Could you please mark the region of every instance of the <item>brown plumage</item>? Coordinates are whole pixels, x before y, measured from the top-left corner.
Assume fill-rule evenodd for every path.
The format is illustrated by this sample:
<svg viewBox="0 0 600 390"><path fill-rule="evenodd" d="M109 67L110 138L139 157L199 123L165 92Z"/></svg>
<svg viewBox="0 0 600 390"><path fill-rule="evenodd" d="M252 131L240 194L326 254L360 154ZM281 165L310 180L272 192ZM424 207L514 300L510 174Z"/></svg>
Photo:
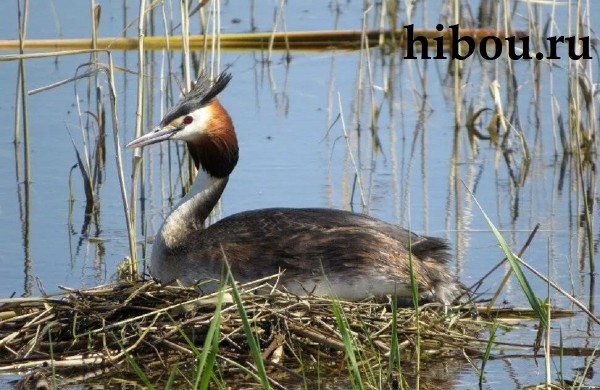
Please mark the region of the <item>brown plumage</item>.
<svg viewBox="0 0 600 390"><path fill-rule="evenodd" d="M420 300L450 304L465 292L464 288L445 267L449 257L447 243L442 239L422 236L366 215L331 209L307 209L275 208L247 211L230 216L204 229L204 222L221 195L238 160L238 144L231 118L216 98L230 80L229 74L221 74L212 86L205 75L200 76L195 86L164 118L155 130L131 142L128 147L138 147L169 139L185 140L199 172L190 190L167 217L156 237L152 252L151 273L162 282L169 283L177 280L187 285L203 279L220 279L224 270L223 264L226 257L236 281L245 282L282 272L279 283L296 295L336 296L342 299L353 300L394 295L405 302L410 298L410 262L417 282ZM213 291L218 284L202 284L204 290Z"/></svg>

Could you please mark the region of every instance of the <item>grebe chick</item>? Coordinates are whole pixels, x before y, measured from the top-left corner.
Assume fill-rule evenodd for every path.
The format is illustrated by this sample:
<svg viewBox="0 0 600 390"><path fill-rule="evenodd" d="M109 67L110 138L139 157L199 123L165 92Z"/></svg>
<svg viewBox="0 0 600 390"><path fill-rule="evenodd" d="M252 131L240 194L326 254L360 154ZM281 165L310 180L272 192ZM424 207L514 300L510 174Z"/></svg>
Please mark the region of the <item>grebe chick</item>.
<svg viewBox="0 0 600 390"><path fill-rule="evenodd" d="M410 258L418 287L420 301L451 304L466 290L446 268L449 247L444 239L422 236L366 215L331 209L305 208L272 208L248 211L229 216L204 229L204 222L219 199L238 160L238 144L231 118L216 97L227 85L231 78L230 74L222 72L212 84L206 74L201 74L190 92L167 113L155 129L129 143L127 147L140 147L167 140L181 140L186 142L198 172L191 188L168 215L156 236L152 249L150 273L162 283L178 282L189 285L203 279L221 279L225 257L229 263L233 276L238 282L247 282L283 271L279 281L288 291L298 295L333 296L346 300L358 300L395 294L401 302L410 302ZM202 289L206 292L214 291L218 283L211 283L211 287Z"/></svg>

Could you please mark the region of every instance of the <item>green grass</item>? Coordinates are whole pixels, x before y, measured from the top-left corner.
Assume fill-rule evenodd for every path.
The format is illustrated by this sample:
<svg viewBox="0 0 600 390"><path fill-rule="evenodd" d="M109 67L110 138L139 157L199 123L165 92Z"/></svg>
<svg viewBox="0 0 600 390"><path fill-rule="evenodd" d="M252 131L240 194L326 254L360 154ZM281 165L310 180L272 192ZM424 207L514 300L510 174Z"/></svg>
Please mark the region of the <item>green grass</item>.
<svg viewBox="0 0 600 390"><path fill-rule="evenodd" d="M252 357L254 361L257 373L256 376L264 389L270 389L271 387L269 382L269 378L266 372L258 341L252 330L244 304L234 278L228 264L227 267L227 280L231 287L231 291L239 312L243 326L243 329L247 339Z"/></svg>
<svg viewBox="0 0 600 390"><path fill-rule="evenodd" d="M539 321L541 326L545 329L547 329L549 324L547 320L548 314L540 300L535 294L521 268L520 263L520 259L509 247L506 241L495 226L491 220L487 215L477 200L475 196L471 193L472 198L479 209L495 237L504 255L509 262L512 270L536 317Z"/></svg>
<svg viewBox="0 0 600 390"><path fill-rule="evenodd" d="M221 315L221 310L223 302L224 290L224 286L221 286L218 291L214 314L210 323L202 348L198 350L193 342L187 335L183 329L179 329L181 335L186 341L188 345L193 352L197 362L193 380L189 383L192 389L208 389L211 379L218 384L218 379L214 372L217 355L219 350ZM173 322L176 326L176 320L173 319Z"/></svg>
<svg viewBox="0 0 600 390"><path fill-rule="evenodd" d="M342 308L337 300L332 300L332 306L333 312L335 316L337 327L342 337L345 350L345 355L348 365L349 374L352 380L352 388L363 390L364 386L360 368L358 364L357 355L357 348L355 347L355 343L351 335L351 330L343 312Z"/></svg>
<svg viewBox="0 0 600 390"><path fill-rule="evenodd" d="M489 333L488 343L487 344L483 355L481 359L481 366L479 372L479 383L480 389L483 384L485 367L487 363L490 358L494 344L496 331L498 327L498 324L494 322Z"/></svg>

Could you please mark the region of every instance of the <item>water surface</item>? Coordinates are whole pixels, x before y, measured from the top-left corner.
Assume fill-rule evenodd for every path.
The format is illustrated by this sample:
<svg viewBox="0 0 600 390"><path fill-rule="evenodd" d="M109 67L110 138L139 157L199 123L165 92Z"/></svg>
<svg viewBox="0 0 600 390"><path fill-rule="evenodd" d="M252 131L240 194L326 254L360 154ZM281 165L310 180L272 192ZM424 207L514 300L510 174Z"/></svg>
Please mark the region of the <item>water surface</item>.
<svg viewBox="0 0 600 390"><path fill-rule="evenodd" d="M282 53L274 53L271 62L264 61L264 52L222 52L221 61L235 76L220 99L233 117L240 142L241 155L215 218L250 209L276 206L299 207L333 207L364 212L422 233L448 238L454 249L450 267L470 286L503 257L495 239L470 194L470 190L515 251L521 247L536 224L542 225L524 259L587 305L600 290L590 270L592 256L588 253L583 214L582 188L587 188L595 201L595 170L585 170L583 187L574 160L561 153L558 118L567 126L569 73L565 60L554 66L526 61L512 61L513 81L504 60L486 61L473 57L462 63L459 77L448 60L404 60L402 51L372 49L367 52L293 52L289 64ZM90 286L110 281L118 264L129 252L109 124L103 179L98 191L99 221L86 225L84 191L71 138L81 152L84 148L80 122L89 127L92 139L98 134L89 116L77 112L95 108L88 97L88 82L82 81L28 96L31 184L23 184L23 142L14 147L13 125L16 111L17 62L1 62L0 73L3 96L0 106L0 122L5 124L0 137L0 290L1 296L39 294L41 285L48 292L57 291L57 285ZM177 183L177 145L145 148L146 191L144 204L147 236L151 237L182 190ZM287 30L361 29L362 1L325 5L321 2L289 2L285 15ZM37 4L31 8L28 38L80 37L89 35L88 3L69 4L70 12L57 12L51 19L52 5L60 11L62 4ZM466 128L468 111L495 107L489 87L494 79L499 82L501 99L514 129L504 153L486 140L470 141ZM536 365L532 359L505 358L489 362L486 388L518 388L543 381L543 364ZM89 61L88 54L26 61L28 91L75 76L79 66ZM222 32L270 31L275 5L257 2L254 11L228 3L222 5ZM116 72L121 146L133 138L137 79L134 73ZM147 110L146 129L158 122L165 107L161 86L166 52L147 53L148 89L153 102ZM582 316L553 322L553 341L561 329L565 345L594 347L594 337L599 329ZM133 27L124 32L122 27L133 19L133 8L126 17L120 3L102 2L101 36L136 35ZM431 29L447 9L437 2L417 7L411 21L403 12L403 19ZM514 279L501 294L501 300L518 307L528 303ZM116 66L137 72L137 52L113 52ZM477 377L467 365L458 372L453 388L471 388ZM531 343L532 323L500 337ZM0 37L17 38L15 18L0 25ZM483 284L488 298L501 281L503 272L497 272ZM565 309L573 307L562 295L550 290L550 302ZM526 29L527 8L519 3L515 25ZM547 284L532 276L531 285L540 297L547 296ZM527 167L516 131L522 131L531 159ZM567 369L585 366L585 358L564 358ZM483 134L491 118L487 110L476 123ZM127 180L131 171L131 152L123 150ZM180 53L173 53L175 77L180 77ZM560 13L555 23L567 32L566 14ZM370 25L378 25L375 8L367 15ZM107 102L105 78L99 77L103 99ZM535 8L541 13L551 13L550 7ZM600 10L593 4L591 12L600 17ZM373 127L374 109L379 113ZM138 229L141 250L143 233Z"/></svg>

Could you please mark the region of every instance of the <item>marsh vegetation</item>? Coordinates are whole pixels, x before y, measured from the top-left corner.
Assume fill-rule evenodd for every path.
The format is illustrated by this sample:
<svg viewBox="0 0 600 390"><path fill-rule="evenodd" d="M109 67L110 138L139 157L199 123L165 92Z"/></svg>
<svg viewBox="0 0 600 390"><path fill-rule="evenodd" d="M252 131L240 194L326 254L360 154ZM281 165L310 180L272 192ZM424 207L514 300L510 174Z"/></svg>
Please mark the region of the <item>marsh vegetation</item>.
<svg viewBox="0 0 600 390"><path fill-rule="evenodd" d="M114 386L216 388L234 387L469 388L528 387L584 388L598 384L598 320L595 297L600 291L595 281L598 228L595 222L597 141L599 99L597 39L591 25L600 11L595 2L487 1L433 1L401 2L389 0L375 3L358 1L248 3L241 7L230 2L141 2L136 10L126 3L91 2L66 12L59 4L42 5L20 0L10 7L14 20L0 27L0 31L13 41L0 41L0 81L5 87L0 120L15 130L0 133L0 257L3 273L0 277L0 369L11 380L47 381L51 387L98 383ZM419 232L446 237L454 246L452 269L477 292L474 304L444 310L438 307L397 308L385 303L300 299L274 288L272 296L255 295L254 288L276 285L276 277L240 287L230 281L217 295L199 296L194 290L156 285L144 275L152 238L165 214L187 189L195 172L184 147L166 144L143 153L123 151L123 144L148 130L189 86L200 68L215 74L227 66L235 77L221 100L233 116L242 149L240 163L212 221L243 210L274 206L326 206L364 212ZM480 42L482 36L527 36L532 59L509 60L507 51L493 61L474 54L462 60L406 58L405 25L412 25L434 45L437 24L456 25ZM536 60L536 53L550 53L548 37L562 36L582 44L555 45L555 58ZM591 59L570 58L569 50L581 50L587 36Z"/></svg>

